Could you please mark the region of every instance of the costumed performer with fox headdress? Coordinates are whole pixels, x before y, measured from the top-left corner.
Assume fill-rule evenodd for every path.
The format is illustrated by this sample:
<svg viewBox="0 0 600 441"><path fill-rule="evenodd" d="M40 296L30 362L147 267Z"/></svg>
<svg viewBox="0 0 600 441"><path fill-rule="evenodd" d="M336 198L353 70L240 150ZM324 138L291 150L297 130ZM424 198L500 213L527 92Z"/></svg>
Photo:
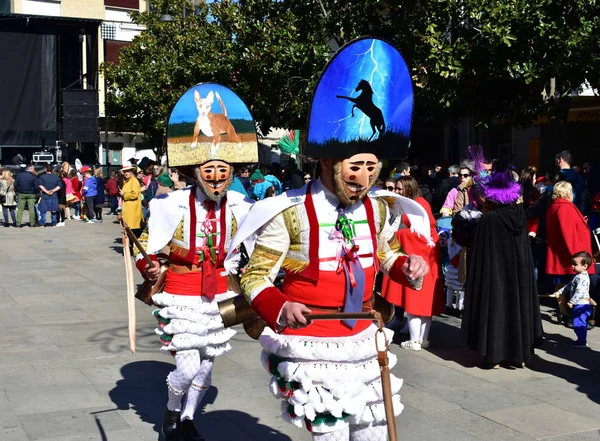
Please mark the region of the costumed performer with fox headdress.
<svg viewBox="0 0 600 441"><path fill-rule="evenodd" d="M174 355L176 367L167 378L168 398L162 432L166 441L199 441L203 439L193 423L194 414L202 398L211 384L211 375L215 356L225 355L231 348L228 341L236 331L224 328L216 303L236 295L229 286L222 267L231 239L254 202L235 191L228 191L233 179L232 163L258 162L258 148L254 122L246 106L235 93L219 84L203 83L192 87L179 99L169 118L167 152L169 165L195 178L196 183L190 187L155 197L150 203L150 216L147 229L139 239L154 261L157 254L165 245L169 247L169 265L163 292L153 296L152 301L161 308L153 311L160 324L156 330L163 343L162 350ZM157 280L160 270L158 262L151 268L138 252L136 256L138 268L147 280Z"/></svg>

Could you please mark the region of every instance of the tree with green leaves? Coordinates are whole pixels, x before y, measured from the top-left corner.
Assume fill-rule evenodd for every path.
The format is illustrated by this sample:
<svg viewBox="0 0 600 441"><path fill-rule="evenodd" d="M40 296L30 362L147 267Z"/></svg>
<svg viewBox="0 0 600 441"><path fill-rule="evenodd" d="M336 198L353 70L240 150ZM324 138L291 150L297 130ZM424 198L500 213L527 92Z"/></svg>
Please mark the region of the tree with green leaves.
<svg viewBox="0 0 600 441"><path fill-rule="evenodd" d="M218 82L234 90L249 106L263 132L270 127L304 128L316 80L334 50L362 34L385 38L400 49L412 71L415 88L415 119L441 121L460 116L472 116L478 124L486 124L496 120L518 125L527 124L541 114L560 117L570 94L586 80L594 87L600 86L600 14L595 0L442 0L425 2L418 0L371 0L351 1L329 0L248 0L201 3L194 15L192 3L182 0L154 0L152 11L131 14L135 23L145 26L146 30L121 52L119 65L104 64L103 69L109 85L107 107L110 117L131 129L144 133L150 142L162 152L168 115L178 98L187 88L199 82ZM174 16L175 22L160 22L158 17L167 12ZM189 14L182 16L184 4ZM550 94L550 83L556 86Z"/></svg>

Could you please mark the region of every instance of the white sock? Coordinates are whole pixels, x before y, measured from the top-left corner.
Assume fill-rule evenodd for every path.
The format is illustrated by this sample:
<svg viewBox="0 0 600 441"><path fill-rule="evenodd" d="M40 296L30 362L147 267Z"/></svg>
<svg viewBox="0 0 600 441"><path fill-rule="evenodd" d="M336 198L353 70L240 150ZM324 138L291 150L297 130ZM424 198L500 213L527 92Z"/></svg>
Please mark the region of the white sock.
<svg viewBox="0 0 600 441"><path fill-rule="evenodd" d="M432 322L432 318L430 317L421 316L420 338L419 339L420 341L427 340L430 332Z"/></svg>
<svg viewBox="0 0 600 441"><path fill-rule="evenodd" d="M350 441L387 441L388 437L387 424L381 424L377 425L350 425Z"/></svg>
<svg viewBox="0 0 600 441"><path fill-rule="evenodd" d="M183 395L187 392L191 385L200 368L200 356L197 350L178 351L175 356L176 369L169 374L167 378L168 392L168 399L167 408L171 411L181 411L181 403Z"/></svg>
<svg viewBox="0 0 600 441"><path fill-rule="evenodd" d="M214 358L202 359L200 368L189 389L188 390L185 403L181 417L182 420L187 419L194 420L194 415L202 399L210 387L212 380L212 371L214 364Z"/></svg>
<svg viewBox="0 0 600 441"><path fill-rule="evenodd" d="M323 433L312 433L313 441L349 441L350 437L349 432L349 427L347 426L342 429L336 431Z"/></svg>
<svg viewBox="0 0 600 441"><path fill-rule="evenodd" d="M417 341L420 339L421 329L421 317L409 314L407 314L408 320L408 324L410 335L410 341Z"/></svg>
<svg viewBox="0 0 600 441"><path fill-rule="evenodd" d="M464 290L457 290L456 293L457 300L456 301L456 308L461 311L464 309L464 294L465 296Z"/></svg>

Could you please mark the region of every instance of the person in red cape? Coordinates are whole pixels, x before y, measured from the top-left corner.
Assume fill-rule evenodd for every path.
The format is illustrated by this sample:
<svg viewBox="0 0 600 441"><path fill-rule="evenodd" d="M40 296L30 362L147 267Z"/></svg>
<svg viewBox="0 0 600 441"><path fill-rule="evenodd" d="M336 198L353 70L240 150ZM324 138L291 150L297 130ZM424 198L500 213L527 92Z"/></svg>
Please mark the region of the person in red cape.
<svg viewBox="0 0 600 441"><path fill-rule="evenodd" d="M444 310L443 293L443 281L440 275L441 250L439 244L435 221L429 204L420 194L417 181L409 176L401 176L396 184L396 191L403 196L413 199L425 209L429 218L432 239L435 245L428 244L427 239L414 233L410 230L411 224L406 214L400 217L401 223L396 236L405 253L420 255L429 264L430 272L424 276L422 289L418 292L410 285L399 284L384 276L382 288L382 296L391 303L404 308L408 318L409 340L400 344L403 348L417 350L430 347L428 338L433 315L441 314Z"/></svg>
<svg viewBox="0 0 600 441"><path fill-rule="evenodd" d="M567 181L560 181L554 185L552 197L553 201L546 215L547 241L546 273L555 277L555 284L562 284L567 283L569 276L574 275L571 263L571 255L584 250L592 256L590 231L585 218L573 203L573 193L571 184ZM590 274L595 274L595 266L591 264L587 271Z"/></svg>

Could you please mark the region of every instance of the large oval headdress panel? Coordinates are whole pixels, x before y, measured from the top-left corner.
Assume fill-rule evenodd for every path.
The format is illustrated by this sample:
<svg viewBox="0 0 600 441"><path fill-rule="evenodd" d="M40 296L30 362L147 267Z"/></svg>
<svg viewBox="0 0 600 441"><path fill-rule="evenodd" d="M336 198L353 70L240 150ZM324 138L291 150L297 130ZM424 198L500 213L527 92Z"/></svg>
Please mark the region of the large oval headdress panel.
<svg viewBox="0 0 600 441"><path fill-rule="evenodd" d="M318 157L346 158L358 153L373 153L382 158L394 159L407 157L413 106L413 92L410 73L404 60L398 50L388 43L376 38L365 37L350 43L339 50L329 62L318 83L310 112L307 134L307 141L304 150L304 155Z"/></svg>
<svg viewBox="0 0 600 441"><path fill-rule="evenodd" d="M255 123L247 106L232 90L215 83L201 83L190 88L180 97L169 118L167 136L167 155L169 167L201 164L211 160L218 159L231 163L250 163L258 161L258 146Z"/></svg>

